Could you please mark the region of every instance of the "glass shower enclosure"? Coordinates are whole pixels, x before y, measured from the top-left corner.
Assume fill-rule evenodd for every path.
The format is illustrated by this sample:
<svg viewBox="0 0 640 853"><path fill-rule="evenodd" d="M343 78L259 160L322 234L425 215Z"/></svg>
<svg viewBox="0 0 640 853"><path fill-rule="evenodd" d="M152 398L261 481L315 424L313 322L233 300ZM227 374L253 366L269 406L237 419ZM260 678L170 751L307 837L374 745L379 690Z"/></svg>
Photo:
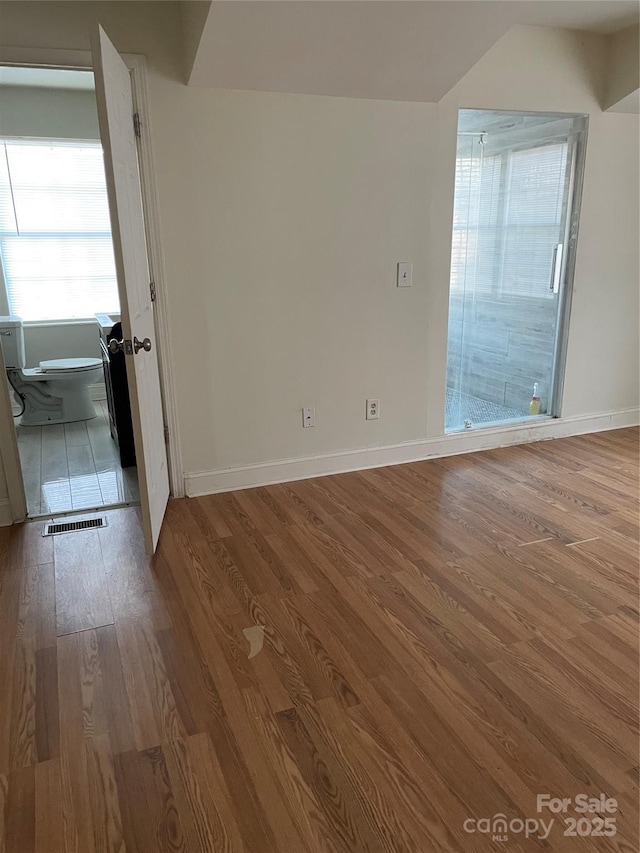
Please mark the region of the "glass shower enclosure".
<svg viewBox="0 0 640 853"><path fill-rule="evenodd" d="M560 400L571 281L578 228L579 203L587 117L567 114L515 113L480 110L460 110L458 124L449 308L445 432L557 415Z"/></svg>

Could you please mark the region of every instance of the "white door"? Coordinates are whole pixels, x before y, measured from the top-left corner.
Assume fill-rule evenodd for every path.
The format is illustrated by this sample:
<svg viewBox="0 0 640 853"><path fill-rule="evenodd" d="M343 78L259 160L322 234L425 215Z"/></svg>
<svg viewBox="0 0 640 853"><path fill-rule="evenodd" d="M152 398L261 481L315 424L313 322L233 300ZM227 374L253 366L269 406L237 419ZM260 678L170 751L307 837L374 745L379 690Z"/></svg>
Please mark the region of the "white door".
<svg viewBox="0 0 640 853"><path fill-rule="evenodd" d="M120 300L123 332L146 548L150 554L155 550L169 495L169 486L159 374L151 297L144 221L133 119L133 105L129 70L100 26L92 43L97 105L104 158L114 251ZM145 342L145 347L138 348L138 342Z"/></svg>

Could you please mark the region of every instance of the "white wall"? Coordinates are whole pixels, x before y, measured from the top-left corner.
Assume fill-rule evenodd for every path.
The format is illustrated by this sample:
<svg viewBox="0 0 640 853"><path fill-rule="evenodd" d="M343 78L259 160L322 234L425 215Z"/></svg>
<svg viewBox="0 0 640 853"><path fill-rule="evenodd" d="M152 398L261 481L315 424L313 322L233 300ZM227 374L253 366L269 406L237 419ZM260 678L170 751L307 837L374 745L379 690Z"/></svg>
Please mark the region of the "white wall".
<svg viewBox="0 0 640 853"><path fill-rule="evenodd" d="M174 204L163 211L170 278L181 285L172 291L172 320L178 340L190 341L176 348L186 471L193 472L442 435L443 428L447 313L457 108L473 107L589 113L590 125L579 251L562 415L571 416L638 407L638 268L634 237L637 233L637 117L605 115L599 106L603 41L594 36L523 26L508 33L438 106L168 87L162 111L155 115L159 172ZM413 289L394 289L394 269L398 259L415 262ZM364 421L365 397L381 397L381 421ZM301 430L300 406L317 405L316 430Z"/></svg>
<svg viewBox="0 0 640 853"><path fill-rule="evenodd" d="M171 292L171 316L177 338L179 392L186 470L193 471L419 438L425 435L427 337L425 319L429 313L431 284L427 278L429 192L436 105L240 92L172 89L165 94L166 111L154 117L158 143L158 164L173 204L164 210L164 232L181 253L167 251L169 278L181 284ZM395 287L396 263L404 259L414 262L414 288L401 290ZM366 397L380 397L382 415L379 421L364 420ZM301 406L315 405L318 425L312 430L301 429ZM185 125L194 132L180 134Z"/></svg>
<svg viewBox="0 0 640 853"><path fill-rule="evenodd" d="M640 85L640 27L636 24L611 35L608 39L607 49L608 57L608 64L605 88L604 108L612 108L616 111L633 112L638 112L638 92Z"/></svg>
<svg viewBox="0 0 640 853"><path fill-rule="evenodd" d="M506 35L439 105L186 88L182 83L183 62L178 43L179 10L171 3L113 4L4 3L2 24L4 43L87 49L90 22L101 20L121 51L148 53L149 87L185 467L187 472L209 471L276 459L404 442L442 435L449 269L457 107L583 112L590 115L590 135L563 414L578 416L638 406L637 117L601 113L603 41L596 37L547 29L517 28ZM395 265L398 260L414 261L414 287L402 290L394 288ZM381 397L381 420L364 421L365 397ZM317 428L302 431L300 407L317 406Z"/></svg>
<svg viewBox="0 0 640 853"><path fill-rule="evenodd" d="M184 0L181 4L181 11L182 37L184 53L185 83L189 80L203 33L204 28L211 8L211 0Z"/></svg>
<svg viewBox="0 0 640 853"><path fill-rule="evenodd" d="M89 321L85 323L67 323L59 325L46 325L26 326L25 331L25 342L26 358L28 366L36 366L42 361L47 359L68 358L100 358L99 331L97 323Z"/></svg>

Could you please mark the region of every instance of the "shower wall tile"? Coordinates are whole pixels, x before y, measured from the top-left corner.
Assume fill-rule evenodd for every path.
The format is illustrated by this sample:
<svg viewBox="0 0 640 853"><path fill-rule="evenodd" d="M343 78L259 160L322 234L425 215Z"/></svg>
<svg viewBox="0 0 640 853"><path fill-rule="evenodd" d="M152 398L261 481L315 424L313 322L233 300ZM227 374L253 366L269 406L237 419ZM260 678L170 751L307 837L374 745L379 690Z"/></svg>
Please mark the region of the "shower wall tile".
<svg viewBox="0 0 640 853"><path fill-rule="evenodd" d="M476 295L453 295L450 305L447 374L447 385L481 399L527 412L534 382L545 388L546 395L551 378L556 310L554 301L547 299L512 299L502 296L488 297L485 292L480 298Z"/></svg>

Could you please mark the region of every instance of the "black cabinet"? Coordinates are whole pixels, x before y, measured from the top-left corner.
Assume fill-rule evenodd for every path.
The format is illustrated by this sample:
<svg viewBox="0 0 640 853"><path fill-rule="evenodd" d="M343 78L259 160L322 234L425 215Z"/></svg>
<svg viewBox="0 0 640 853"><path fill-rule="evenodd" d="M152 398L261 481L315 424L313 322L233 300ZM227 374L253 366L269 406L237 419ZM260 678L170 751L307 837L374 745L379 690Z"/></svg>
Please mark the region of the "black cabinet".
<svg viewBox="0 0 640 853"><path fill-rule="evenodd" d="M108 344L111 339L122 340L121 323L116 323L109 332L101 327L100 334L100 342L111 436L119 447L120 459L122 468L128 468L136 465L136 459L129 394L124 353L120 352L114 354L109 351Z"/></svg>

